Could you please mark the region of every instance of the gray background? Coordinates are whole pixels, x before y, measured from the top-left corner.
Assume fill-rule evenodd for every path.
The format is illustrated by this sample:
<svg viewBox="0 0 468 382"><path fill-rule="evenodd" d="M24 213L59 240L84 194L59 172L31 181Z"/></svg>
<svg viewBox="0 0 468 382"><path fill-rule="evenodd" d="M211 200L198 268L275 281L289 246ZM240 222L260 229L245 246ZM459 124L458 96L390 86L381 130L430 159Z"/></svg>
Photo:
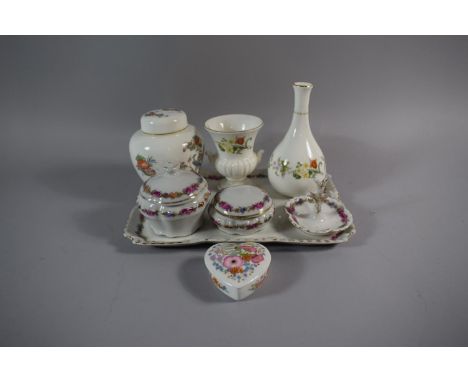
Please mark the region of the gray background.
<svg viewBox="0 0 468 382"><path fill-rule="evenodd" d="M0 344L5 346L236 345L328 345L445 346L468 345L468 269L466 216L468 187L468 38L448 37L277 37L25 38L0 37L1 214L0 267ZM140 184L128 158L128 139L139 126L139 115L152 108L170 106L184 108L193 124L200 127L211 116L234 112L257 114L266 121L258 137L257 146L267 149L267 157L289 127L293 100L292 81L311 81L316 85L311 98L311 125L343 198L354 215L359 233L347 244L324 248L269 245L273 257L270 278L250 299L236 303L219 293L210 283L201 258L207 246L171 249L138 248L122 237L123 228Z"/></svg>

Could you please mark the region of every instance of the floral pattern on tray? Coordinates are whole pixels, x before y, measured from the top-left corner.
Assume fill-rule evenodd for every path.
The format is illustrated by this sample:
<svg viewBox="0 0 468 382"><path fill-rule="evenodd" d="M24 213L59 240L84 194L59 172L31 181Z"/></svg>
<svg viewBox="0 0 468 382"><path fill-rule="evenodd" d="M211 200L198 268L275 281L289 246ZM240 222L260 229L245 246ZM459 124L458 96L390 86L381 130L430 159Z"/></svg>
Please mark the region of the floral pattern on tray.
<svg viewBox="0 0 468 382"><path fill-rule="evenodd" d="M245 243L243 244L234 244L228 248L230 248L229 252L221 246L214 246L208 256L214 268L225 275L229 279L233 281L240 282L244 281L250 277L258 266L264 261L264 249L254 243Z"/></svg>
<svg viewBox="0 0 468 382"><path fill-rule="evenodd" d="M307 162L297 162L295 167L291 167L291 163L286 159L279 158L275 160L273 158L270 164L275 174L275 175L283 177L288 174L292 175L296 179L313 179L318 174L322 174L321 167L323 163L316 159L311 160Z"/></svg>
<svg viewBox="0 0 468 382"><path fill-rule="evenodd" d="M199 189L200 185L203 181L203 178L200 177L197 182L190 185L180 191L163 192L159 190L152 190L146 182L144 183L143 188L144 192L151 195L155 197L175 199L185 195L190 195Z"/></svg>
<svg viewBox="0 0 468 382"><path fill-rule="evenodd" d="M251 147L252 136L246 139L244 136L239 135L231 139L222 138L221 140L217 142L217 146L222 152L226 152L232 154L241 154L244 150L253 148Z"/></svg>

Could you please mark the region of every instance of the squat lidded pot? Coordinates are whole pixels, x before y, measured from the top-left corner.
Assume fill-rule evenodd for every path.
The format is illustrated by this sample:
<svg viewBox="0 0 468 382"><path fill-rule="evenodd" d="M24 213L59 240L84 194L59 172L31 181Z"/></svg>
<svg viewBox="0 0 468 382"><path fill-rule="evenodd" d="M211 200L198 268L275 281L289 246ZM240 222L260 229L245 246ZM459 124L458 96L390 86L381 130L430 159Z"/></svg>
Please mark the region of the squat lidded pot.
<svg viewBox="0 0 468 382"><path fill-rule="evenodd" d="M149 179L142 185L137 199L137 203L141 214L147 218L150 227L155 234L171 237L187 236L196 231L202 222L202 216L211 193L208 188L208 183L203 177L190 170L170 169Z"/></svg>
<svg viewBox="0 0 468 382"><path fill-rule="evenodd" d="M204 152L204 146L201 138L198 134L196 128L192 125L188 124L186 113L179 109L157 109L145 113L141 118L141 129L135 132L130 139L129 148L132 164L140 178L145 181L165 168L171 168L176 166L182 169L191 169L198 173L200 167L202 163Z"/></svg>

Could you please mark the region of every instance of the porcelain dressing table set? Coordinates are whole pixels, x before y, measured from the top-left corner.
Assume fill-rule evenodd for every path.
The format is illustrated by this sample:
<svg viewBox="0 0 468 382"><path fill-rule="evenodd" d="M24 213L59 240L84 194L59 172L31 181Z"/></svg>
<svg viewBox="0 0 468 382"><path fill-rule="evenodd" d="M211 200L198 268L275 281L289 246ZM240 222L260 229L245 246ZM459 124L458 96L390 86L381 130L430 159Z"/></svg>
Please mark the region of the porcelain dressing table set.
<svg viewBox="0 0 468 382"><path fill-rule="evenodd" d="M252 294L266 278L271 256L267 248L259 243L277 242L306 245L343 243L355 233L352 216L342 202L326 168L325 158L310 129L308 111L312 84L305 82L295 82L293 86L295 97L293 118L288 131L271 155L267 171L255 171L264 151L253 152L255 140L264 124L257 116L238 114L224 115L208 119L204 127L213 140L217 153L205 155L220 174L205 173L202 167L205 152L204 144L195 127L189 124L185 113L179 109L160 109L147 112L141 118L141 129L132 135L129 146L132 165L143 182L137 197L137 205L131 212L123 235L136 244L164 246L191 245L198 243L216 243L205 252L205 263L215 287L233 299L240 300Z"/></svg>

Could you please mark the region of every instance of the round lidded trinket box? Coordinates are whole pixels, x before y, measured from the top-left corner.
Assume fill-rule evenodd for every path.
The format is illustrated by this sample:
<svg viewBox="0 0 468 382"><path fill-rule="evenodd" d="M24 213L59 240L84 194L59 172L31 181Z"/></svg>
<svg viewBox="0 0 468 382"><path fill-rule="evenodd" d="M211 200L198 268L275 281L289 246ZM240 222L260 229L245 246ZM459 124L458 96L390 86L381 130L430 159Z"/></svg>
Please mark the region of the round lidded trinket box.
<svg viewBox="0 0 468 382"><path fill-rule="evenodd" d="M170 163L175 164L182 169L191 169L198 173L200 167L202 163L204 152L203 142L194 126L188 124L187 117L184 111L177 109L157 109L145 113L141 118L141 129L135 132L130 139L129 148L132 164L140 178L144 181L160 172L165 167Z"/></svg>
<svg viewBox="0 0 468 382"><path fill-rule="evenodd" d="M274 207L272 199L266 192L259 188L251 185L240 185L226 188L218 192L212 202L209 211L210 216L213 222L221 231L231 234L247 235L261 230L272 219L274 212Z"/></svg>
<svg viewBox="0 0 468 382"><path fill-rule="evenodd" d="M186 236L192 234L200 226L203 214L209 199L211 193L208 188L208 184L204 178L191 170L172 169L148 179L142 186L138 196L137 201L141 214L147 218L151 228L156 235L162 235L170 237Z"/></svg>
<svg viewBox="0 0 468 382"><path fill-rule="evenodd" d="M205 254L204 258L205 264L211 276L211 280L217 288L228 296L235 300L240 300L245 298L252 294L256 289L260 287L267 276L267 272L271 262L271 255L267 248L260 244L252 242L246 242L244 243L219 243L210 247Z"/></svg>

